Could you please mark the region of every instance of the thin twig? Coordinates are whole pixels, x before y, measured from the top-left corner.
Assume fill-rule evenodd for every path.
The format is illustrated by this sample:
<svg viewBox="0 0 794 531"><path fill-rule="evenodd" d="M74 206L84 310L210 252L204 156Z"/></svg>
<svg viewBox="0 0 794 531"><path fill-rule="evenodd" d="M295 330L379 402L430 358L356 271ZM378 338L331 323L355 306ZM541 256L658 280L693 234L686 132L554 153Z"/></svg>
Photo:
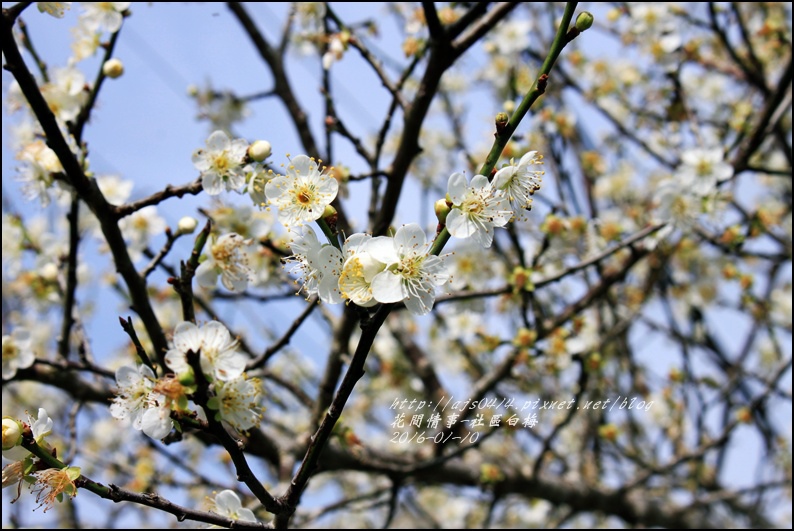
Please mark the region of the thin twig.
<svg viewBox="0 0 794 531"><path fill-rule="evenodd" d="M296 318L284 334L275 343L270 346L258 357L248 362L246 366L246 370L252 370L264 366L270 358L288 344L292 337L304 322L311 314L319 302L319 298L315 296L308 300L308 304L301 314Z"/></svg>

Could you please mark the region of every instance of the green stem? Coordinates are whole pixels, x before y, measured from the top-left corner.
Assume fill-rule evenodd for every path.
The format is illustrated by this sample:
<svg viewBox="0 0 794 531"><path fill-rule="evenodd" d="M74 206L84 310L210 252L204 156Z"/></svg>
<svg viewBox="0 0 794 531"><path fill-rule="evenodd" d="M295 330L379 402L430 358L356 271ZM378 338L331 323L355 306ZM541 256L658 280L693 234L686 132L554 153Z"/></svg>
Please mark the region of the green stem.
<svg viewBox="0 0 794 531"><path fill-rule="evenodd" d="M212 524L229 528L261 529L265 527L262 523L236 520L209 512L198 511L177 505L171 502L155 493L137 493L125 490L112 484L106 486L81 475L74 482L78 488L87 490L98 496L117 503L123 501L157 509L172 514L181 522L187 519ZM68 466L56 458L47 450L38 445L32 438L23 439L22 446L33 454L48 468L62 469Z"/></svg>
<svg viewBox="0 0 794 531"><path fill-rule="evenodd" d="M508 123L502 130L496 133L493 145L483 165L478 174L489 177L510 139L520 123L532 106L545 91L549 75L556 61L564 48L573 39L568 36L568 29L572 21L574 12L578 2L568 2L553 42L544 62L532 87L525 96ZM430 251L431 255L439 255L450 238L448 230L444 227L434 241Z"/></svg>
<svg viewBox="0 0 794 531"><path fill-rule="evenodd" d="M63 469L68 466L60 461L49 452L40 446L33 440L23 440L22 446L47 465L47 468ZM80 488L84 488L102 497L110 497L111 492L109 488L85 477L81 475L76 482Z"/></svg>
<svg viewBox="0 0 794 531"><path fill-rule="evenodd" d="M341 246L339 240L337 236L332 230L323 217L317 219L316 222L323 232L330 243L335 247L341 251Z"/></svg>
<svg viewBox="0 0 794 531"><path fill-rule="evenodd" d="M494 143L479 174L489 177L508 142L527 113L540 96L544 94L549 75L553 66L564 48L571 41L568 37L568 29L572 20L575 9L578 2L567 2L565 11L551 47L532 87L525 96L508 123L503 130L495 135Z"/></svg>

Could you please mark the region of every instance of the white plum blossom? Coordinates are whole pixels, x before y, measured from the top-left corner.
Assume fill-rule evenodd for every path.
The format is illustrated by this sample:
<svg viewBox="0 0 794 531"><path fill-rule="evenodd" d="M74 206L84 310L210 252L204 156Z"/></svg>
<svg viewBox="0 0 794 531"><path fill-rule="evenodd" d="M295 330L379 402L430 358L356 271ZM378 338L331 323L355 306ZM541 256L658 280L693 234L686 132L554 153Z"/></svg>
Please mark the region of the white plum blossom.
<svg viewBox="0 0 794 531"><path fill-rule="evenodd" d="M165 360L167 366L177 374L181 374L187 372L189 368L187 354L190 350L195 353L200 352L200 365L203 373L207 379L215 379L223 381L228 381L240 377L245 369L246 357L237 351L238 342L232 338L230 332L222 323L215 321L210 321L200 328L195 324L185 321L178 324L175 329L173 341L174 347L166 353Z"/></svg>
<svg viewBox="0 0 794 531"><path fill-rule="evenodd" d="M446 218L446 226L451 235L458 238L465 238L472 237L481 245L486 248L491 246L493 239L493 226L501 227L509 222L513 215L507 196L501 191L495 189L485 176L477 175L473 177L470 186L465 176L460 173L453 173L450 177L448 183L448 195L453 207Z"/></svg>
<svg viewBox="0 0 794 531"><path fill-rule="evenodd" d="M52 433L53 425L53 421L49 416L47 412L44 408L39 408L37 416L35 420L33 418L29 418L30 422L29 422L34 439L39 445L44 441L45 437Z"/></svg>
<svg viewBox="0 0 794 531"><path fill-rule="evenodd" d="M245 166L243 170L246 176L247 184L247 192L254 205L261 208L266 207L268 201L265 192L265 186L275 175L273 171L269 169L265 169L261 164L253 163Z"/></svg>
<svg viewBox="0 0 794 531"><path fill-rule="evenodd" d="M489 255L484 255L481 247L471 240L464 240L462 244L455 247L451 256L445 261L450 277L449 289L456 291L466 288L474 290L485 289L490 281L502 277L504 273L502 261L490 259Z"/></svg>
<svg viewBox="0 0 794 531"><path fill-rule="evenodd" d="M231 140L224 131L218 130L210 135L206 141L206 149L199 148L192 154L192 161L195 167L200 171L202 180L202 187L210 196L218 195L224 191L239 191L246 185L246 175L243 169L243 165L247 153L248 143L242 139Z"/></svg>
<svg viewBox="0 0 794 531"><path fill-rule="evenodd" d="M171 414L170 402L167 396L152 391L147 397L147 407L141 417L141 429L145 434L154 439L161 439L165 437L170 433L174 426Z"/></svg>
<svg viewBox="0 0 794 531"><path fill-rule="evenodd" d="M35 362L35 356L32 346L32 339L28 329L17 327L10 335L2 335L2 378L6 380L13 378L18 370L30 367Z"/></svg>
<svg viewBox="0 0 794 531"><path fill-rule="evenodd" d="M650 43L650 51L667 67L673 53L680 48L683 43L679 28L673 16L672 6L666 3L658 2L637 3L630 11L632 22L631 31L639 37L641 43Z"/></svg>
<svg viewBox="0 0 794 531"><path fill-rule="evenodd" d="M130 7L131 2L83 2L82 5L86 12L81 17L83 23L88 27L96 31L107 31L111 33L115 33L120 29L123 19L122 13Z"/></svg>
<svg viewBox="0 0 794 531"><path fill-rule="evenodd" d="M664 238L676 228L688 231L694 227L699 216L703 213L704 197L698 193L695 188L684 186L675 179L669 178L662 181L655 193L656 220L670 224L655 235L656 239Z"/></svg>
<svg viewBox="0 0 794 531"><path fill-rule="evenodd" d="M44 448L50 448L45 438L51 434L53 429L54 423L44 408L39 408L35 418L28 413L28 425L30 426L33 437L36 443ZM3 458L12 461L22 461L30 456L30 452L20 445L15 445L3 451L2 454ZM6 476L6 466L3 470L3 489L7 486L16 482ZM6 420L4 417L3 423L4 445L7 434L6 431ZM16 421L11 421L13 422L19 425Z"/></svg>
<svg viewBox="0 0 794 531"><path fill-rule="evenodd" d="M17 159L21 161L22 165L19 169L18 180L22 182L22 193L29 200L38 199L43 207L48 206L52 199L50 195L54 182L54 174L64 171L56 154L41 140L36 140L24 146L17 155Z"/></svg>
<svg viewBox="0 0 794 531"><path fill-rule="evenodd" d="M261 404L262 397L261 382L256 378L247 379L244 375L232 380L217 383L215 387L216 396L210 400L209 407L217 410L221 419L225 421L240 432L244 432L259 425L262 418L263 408Z"/></svg>
<svg viewBox="0 0 794 531"><path fill-rule="evenodd" d="M129 199L133 186L133 182L115 175L96 176L96 183L106 200L113 205L121 205Z"/></svg>
<svg viewBox="0 0 794 531"><path fill-rule="evenodd" d="M404 301L408 310L417 315L424 315L432 310L435 299L435 288L450 280L441 257L428 254L429 249L424 232L418 224L412 223L399 228L394 237L374 240L368 244L368 249L374 258L386 264L386 268L372 279L372 295L378 302L387 303Z"/></svg>
<svg viewBox="0 0 794 531"><path fill-rule="evenodd" d="M217 493L213 501L213 506L210 511L233 520L256 522L255 514L249 509L243 508L240 499L234 491L227 489Z"/></svg>
<svg viewBox="0 0 794 531"><path fill-rule="evenodd" d="M156 205L149 205L138 210L119 221L119 225L126 242L132 258L136 260L143 256L143 253L150 244L153 237L164 234L167 226L166 222L158 213Z"/></svg>
<svg viewBox="0 0 794 531"><path fill-rule="evenodd" d="M202 262L196 270L196 280L199 285L206 288L211 288L215 286L219 275L224 286L231 291L244 291L249 283L253 278L253 272L248 265L248 256L245 248L252 243L236 233L229 233L217 238L213 237L206 260Z"/></svg>
<svg viewBox="0 0 794 531"><path fill-rule="evenodd" d="M334 61L340 61L342 58L346 49L345 38L344 34L336 34L331 37L327 50L322 58L322 63L324 70L329 70Z"/></svg>
<svg viewBox="0 0 794 531"><path fill-rule="evenodd" d="M70 9L72 2L37 2L37 6L38 10L42 13L46 13L56 18L63 18L65 14L65 11Z"/></svg>
<svg viewBox="0 0 794 531"><path fill-rule="evenodd" d="M537 151L530 151L521 158L517 166L512 159L510 165L497 171L491 185L498 190L503 190L513 206L514 214L518 217L526 210L530 209L533 201L532 196L540 188L544 171L536 168L543 164L542 155L538 155Z"/></svg>
<svg viewBox="0 0 794 531"><path fill-rule="evenodd" d="M89 94L85 77L80 70L72 66L53 69L50 82L41 86L42 95L46 101L48 106L55 116L63 123L75 120L79 114L83 106L87 102Z"/></svg>
<svg viewBox="0 0 794 531"><path fill-rule="evenodd" d="M123 366L116 370L116 378L118 389L117 394L110 407L110 412L113 417L120 420L130 419L135 429L142 431L151 438L162 439L170 433L174 426L171 416L172 409L179 409L180 402L185 402L185 388L172 374L158 380L151 368L145 365Z"/></svg>
<svg viewBox="0 0 794 531"><path fill-rule="evenodd" d="M245 100L238 97L228 90L221 90L214 87L208 82L203 89L192 85L188 89L188 95L194 98L199 108L198 118L210 121L211 130L232 131L235 123L243 120L251 114L250 108Z"/></svg>
<svg viewBox="0 0 794 531"><path fill-rule="evenodd" d="M694 193L704 196L713 192L718 184L730 178L733 174L733 168L724 158L722 148L694 149L682 152L681 163L677 169L677 176L682 187L691 188Z"/></svg>
<svg viewBox="0 0 794 531"><path fill-rule="evenodd" d="M35 362L35 356L32 346L32 339L30 334L27 329L18 327L9 335L2 335L2 376L4 380L12 378L16 375L17 370L30 367Z"/></svg>
<svg viewBox="0 0 794 531"><path fill-rule="evenodd" d="M300 232L289 243L294 254L286 260L297 265L292 270L298 272L301 277L303 291L309 296L317 294L321 301L328 303L340 303L342 299L338 291L339 272L342 261L342 253L330 244L321 244L312 228L305 225Z"/></svg>
<svg viewBox="0 0 794 531"><path fill-rule="evenodd" d="M90 57L94 56L101 43L101 34L86 26L85 22L81 20L71 30L73 37L71 47L72 53L72 57L75 62L79 62Z"/></svg>
<svg viewBox="0 0 794 531"><path fill-rule="evenodd" d="M492 51L498 54L510 56L514 58L529 47L531 32L533 28L533 23L528 20L513 20L506 21L496 26L493 31L489 33L488 38L485 44L487 51Z"/></svg>
<svg viewBox="0 0 794 531"><path fill-rule="evenodd" d="M373 296L372 283L375 276L386 268L386 263L375 258L369 251L369 245L377 245L381 242L386 241L391 242L391 238L383 237L374 238L366 234L355 234L346 240L342 250L343 261L338 280L339 291L343 300L348 300L359 306L367 307L372 306L378 302Z"/></svg>
<svg viewBox="0 0 794 531"><path fill-rule="evenodd" d="M119 367L116 372L116 383L119 390L110 407L110 412L113 417L120 420L131 419L134 429L142 430L143 416L149 404L148 397L155 384L156 376L150 368L144 365L138 365L137 367L125 366Z"/></svg>
<svg viewBox="0 0 794 531"><path fill-rule="evenodd" d="M265 195L270 203L278 208L278 217L282 224L288 228L300 226L306 223L317 220L323 215L326 208L336 197L338 190L338 181L327 173L321 172L318 162L305 155L300 155L293 158L286 169L287 176L279 175L265 184Z"/></svg>

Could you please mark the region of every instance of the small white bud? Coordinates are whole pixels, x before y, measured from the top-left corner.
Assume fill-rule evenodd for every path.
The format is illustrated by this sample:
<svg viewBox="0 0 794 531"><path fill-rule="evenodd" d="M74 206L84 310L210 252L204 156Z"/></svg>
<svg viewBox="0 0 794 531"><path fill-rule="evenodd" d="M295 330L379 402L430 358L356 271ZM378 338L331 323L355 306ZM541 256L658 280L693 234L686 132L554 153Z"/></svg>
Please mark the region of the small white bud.
<svg viewBox="0 0 794 531"><path fill-rule="evenodd" d="M257 140L250 145L248 149L248 154L251 159L258 162L261 162L268 158L271 155L272 149L270 142L263 140Z"/></svg>
<svg viewBox="0 0 794 531"><path fill-rule="evenodd" d="M2 418L2 447L3 451L9 450L14 447L20 444L22 440L22 428L18 421L8 417Z"/></svg>
<svg viewBox="0 0 794 531"><path fill-rule="evenodd" d="M102 70L104 75L110 78L114 79L120 77L124 72L124 64L118 59L114 58L110 59L103 64Z"/></svg>
<svg viewBox="0 0 794 531"><path fill-rule="evenodd" d="M197 226L198 222L195 218L189 216L185 216L179 220L177 228L178 228L178 233L183 234L192 234L195 230Z"/></svg>
<svg viewBox="0 0 794 531"><path fill-rule="evenodd" d="M57 280L58 276L58 267L54 263L50 262L41 267L39 273L41 278L47 281L53 282Z"/></svg>

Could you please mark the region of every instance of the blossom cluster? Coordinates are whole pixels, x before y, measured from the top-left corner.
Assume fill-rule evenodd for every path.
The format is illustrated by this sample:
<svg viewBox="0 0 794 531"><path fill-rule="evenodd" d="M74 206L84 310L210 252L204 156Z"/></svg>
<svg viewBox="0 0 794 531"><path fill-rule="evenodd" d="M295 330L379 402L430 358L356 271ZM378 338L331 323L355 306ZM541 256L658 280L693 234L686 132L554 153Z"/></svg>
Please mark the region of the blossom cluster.
<svg viewBox="0 0 794 531"><path fill-rule="evenodd" d="M50 447L45 438L52 434L54 423L44 408L39 408L36 418L28 414L28 421L24 422L11 417L3 417L2 424L3 458L11 462L2 469L2 488L20 484L23 480L30 485L32 491L36 493L36 500L40 507L45 506L44 513L53 506L55 501L62 501L65 494L71 498L76 496L77 488L75 481L81 474L81 467L69 466L61 468L41 468L39 460L23 444L23 434L27 431L32 438L32 442L42 449L55 455L56 451Z"/></svg>
<svg viewBox="0 0 794 531"><path fill-rule="evenodd" d="M188 361L188 356L198 354L201 371L210 384L214 395L209 401L208 406L215 411L215 419L224 421L241 432L259 425L262 414L260 381L244 374L246 359L237 349L237 343L224 325L216 321L211 321L200 327L190 322L182 322L176 326L173 341L173 348L166 353L165 360L169 369L175 373L158 379L152 369L145 365L120 367L116 373L118 393L110 409L112 416L118 419L131 419L135 429L141 430L150 437L159 439L168 435L174 426L172 412L189 412L188 397L195 391L193 370Z"/></svg>
<svg viewBox="0 0 794 531"><path fill-rule="evenodd" d="M263 154L242 139L232 140L220 130L210 134L205 147L193 153L194 166L200 171L204 190L213 195L232 190L241 193L247 190L256 205L276 208L279 221L290 231L290 247L293 253L287 260L299 274L306 294L318 296L325 303L350 302L363 307L384 303L403 302L412 314L423 315L431 311L434 305L436 288L450 281L444 258L431 253L431 245L421 227L415 223L402 226L391 236L377 236L361 233L353 234L340 245L336 242L322 243L308 223L315 221L322 224L336 213L331 204L337 196L339 185L332 171L305 154L291 158L283 176L274 173L262 163L270 154L270 144ZM517 163L513 160L494 174L492 181L482 175L476 175L469 181L462 173L453 173L448 180L448 193L438 217L454 238L471 238L483 247L491 247L495 227L502 227L532 207L532 196L540 187L543 172L540 168L543 157L535 151L529 151ZM196 276L201 286L213 286L219 273L225 287L240 292L256 274L249 266L243 238L232 232L213 241L207 258L200 266Z"/></svg>
<svg viewBox="0 0 794 531"><path fill-rule="evenodd" d="M374 237L361 233L350 236L339 249L331 244L321 244L312 228L299 226L309 218L298 215L303 212L295 201L286 204L281 201L280 217L288 228L299 227L290 244L294 256L290 258L303 278L303 289L309 295L315 294L326 303L351 302L364 308L379 303L403 302L411 313L423 315L431 311L435 300L435 287L445 285L450 279L443 258L432 254L424 232L415 222L400 227L393 236ZM490 247L493 240L493 228L505 225L524 209L530 208L533 194L539 187L543 172L533 167L542 163L536 152L529 152L517 164L508 165L497 172L492 183L482 175L475 176L469 183L463 174L455 173L449 178L444 222L450 234L459 238L471 237L483 247ZM286 195L300 196L299 190L307 186L307 182L291 181L285 178L280 182L274 200ZM266 194L270 200L270 189L266 187ZM281 215L286 208L289 212Z"/></svg>

